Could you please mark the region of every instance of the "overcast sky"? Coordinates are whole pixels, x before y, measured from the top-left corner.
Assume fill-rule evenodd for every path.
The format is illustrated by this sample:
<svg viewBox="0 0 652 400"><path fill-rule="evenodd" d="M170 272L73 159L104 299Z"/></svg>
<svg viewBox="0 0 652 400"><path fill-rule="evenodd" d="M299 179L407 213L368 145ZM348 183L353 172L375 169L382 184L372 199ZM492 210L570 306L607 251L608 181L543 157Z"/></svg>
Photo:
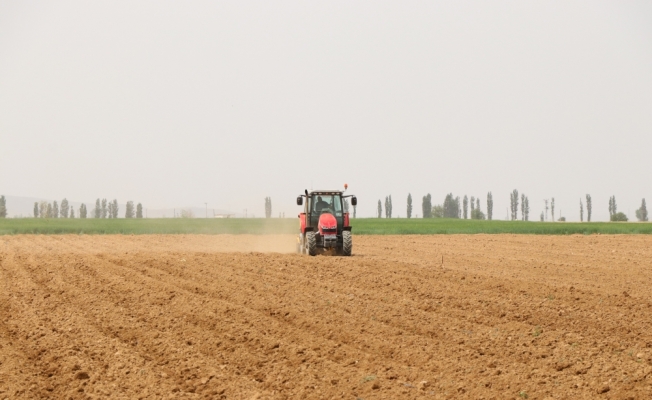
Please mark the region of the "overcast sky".
<svg viewBox="0 0 652 400"><path fill-rule="evenodd" d="M493 2L315 1L291 2L140 1L46 2L0 1L0 194L91 201L98 197L138 201L150 208L200 206L264 214L264 196L272 196L274 213L296 214L295 197L306 188L340 188L346 181L359 199L358 216L372 216L379 198L392 194L395 215L405 216L406 194L413 193L416 213L421 214L421 196L430 192L439 204L447 193L480 196L483 211L488 190L494 192L494 218L504 219L513 188L529 195L532 219L538 219L545 198L555 197L557 206L569 220L579 220L579 199L589 192L593 197L594 219L608 219L608 197L615 194L620 208L632 219L642 197L652 200L650 147L652 143L652 2L592 1Z"/></svg>

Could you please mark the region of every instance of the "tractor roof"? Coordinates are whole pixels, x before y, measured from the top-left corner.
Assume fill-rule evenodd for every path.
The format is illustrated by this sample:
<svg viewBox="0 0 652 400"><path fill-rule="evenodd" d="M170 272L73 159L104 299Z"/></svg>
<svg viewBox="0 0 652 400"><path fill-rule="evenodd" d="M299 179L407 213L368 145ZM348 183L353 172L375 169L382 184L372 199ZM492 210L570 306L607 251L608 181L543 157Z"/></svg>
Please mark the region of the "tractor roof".
<svg viewBox="0 0 652 400"><path fill-rule="evenodd" d="M344 192L341 190L313 190L309 192L310 195L321 194L326 194L324 195L331 194L341 194Z"/></svg>

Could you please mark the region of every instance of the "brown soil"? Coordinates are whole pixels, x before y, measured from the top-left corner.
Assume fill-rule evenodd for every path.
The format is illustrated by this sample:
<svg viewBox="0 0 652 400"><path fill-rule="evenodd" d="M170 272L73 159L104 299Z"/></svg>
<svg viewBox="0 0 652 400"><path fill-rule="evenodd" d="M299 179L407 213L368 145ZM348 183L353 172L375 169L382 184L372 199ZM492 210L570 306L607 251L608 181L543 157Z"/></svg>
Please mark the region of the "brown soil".
<svg viewBox="0 0 652 400"><path fill-rule="evenodd" d="M293 236L175 236L0 236L0 399L29 398L414 398L533 399L554 398L652 398L652 236L529 236L507 235L401 236L354 236L354 257L312 257L261 251L292 251Z"/></svg>

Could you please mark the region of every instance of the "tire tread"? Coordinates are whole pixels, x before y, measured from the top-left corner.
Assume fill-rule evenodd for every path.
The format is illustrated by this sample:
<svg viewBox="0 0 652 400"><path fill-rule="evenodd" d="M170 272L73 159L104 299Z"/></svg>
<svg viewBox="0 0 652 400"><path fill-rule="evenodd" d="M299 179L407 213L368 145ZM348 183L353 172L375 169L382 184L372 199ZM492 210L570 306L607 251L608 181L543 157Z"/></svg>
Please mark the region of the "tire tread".
<svg viewBox="0 0 652 400"><path fill-rule="evenodd" d="M342 234L343 238L342 249L342 255L345 256L351 256L352 252L352 236L350 231L344 231Z"/></svg>

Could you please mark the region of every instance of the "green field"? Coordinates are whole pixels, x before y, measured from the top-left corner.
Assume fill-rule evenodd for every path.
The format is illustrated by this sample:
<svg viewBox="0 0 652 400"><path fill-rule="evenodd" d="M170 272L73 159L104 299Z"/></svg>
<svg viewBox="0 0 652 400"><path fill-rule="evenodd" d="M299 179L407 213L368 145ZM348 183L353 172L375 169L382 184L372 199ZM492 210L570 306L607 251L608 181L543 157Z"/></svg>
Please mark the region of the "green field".
<svg viewBox="0 0 652 400"><path fill-rule="evenodd" d="M13 234L226 234L263 234L296 233L298 229L298 219L252 219L83 219L0 219L0 235ZM351 219L354 234L480 234L545 234L556 235L579 234L652 234L652 223L624 223L602 222L583 223L559 222L553 223L510 221L490 221L443 219Z"/></svg>

